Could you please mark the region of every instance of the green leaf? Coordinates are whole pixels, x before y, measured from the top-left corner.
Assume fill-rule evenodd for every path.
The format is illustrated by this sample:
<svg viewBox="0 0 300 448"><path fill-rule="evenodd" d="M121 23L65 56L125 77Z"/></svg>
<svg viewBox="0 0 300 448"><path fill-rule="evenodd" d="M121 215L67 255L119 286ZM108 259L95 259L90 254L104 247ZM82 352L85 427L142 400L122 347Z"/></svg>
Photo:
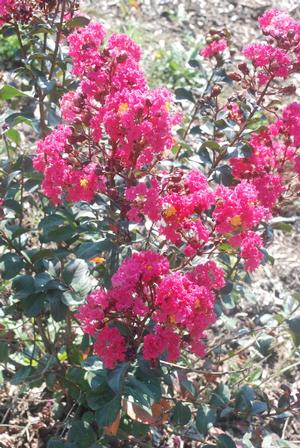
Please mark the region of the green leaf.
<svg viewBox="0 0 300 448"><path fill-rule="evenodd" d="M68 307L62 302L62 295L61 291L52 291L47 293L47 299L50 306L50 308L51 314L55 321L58 322L62 321L65 319Z"/></svg>
<svg viewBox="0 0 300 448"><path fill-rule="evenodd" d="M24 275L22 276L17 276L13 281L13 288L15 291L15 296L13 296L17 299L22 299L27 297L32 294L35 290L35 285L33 277L28 275Z"/></svg>
<svg viewBox="0 0 300 448"><path fill-rule="evenodd" d="M230 399L230 390L228 386L222 383L220 383L216 389L213 392L211 396L210 403L213 407L220 408L225 407L229 401Z"/></svg>
<svg viewBox="0 0 300 448"><path fill-rule="evenodd" d="M75 17L74 17L67 22L66 25L68 28L73 29L77 27L83 27L89 24L90 23L90 19L88 17L82 16L77 16Z"/></svg>
<svg viewBox="0 0 300 448"><path fill-rule="evenodd" d="M51 241L58 242L67 241L71 239L76 233L76 231L71 225L67 224L66 225L60 226L54 229L49 231L48 235L48 239Z"/></svg>
<svg viewBox="0 0 300 448"><path fill-rule="evenodd" d="M90 426L88 422L84 422L79 420L74 420L68 434L68 441L72 442L76 442L77 446L80 448L87 448L96 441L97 438L95 433Z"/></svg>
<svg viewBox="0 0 300 448"><path fill-rule="evenodd" d="M227 165L222 165L215 170L214 176L213 176L215 181L220 184L227 186L231 186L233 183L233 177L231 173L231 168Z"/></svg>
<svg viewBox="0 0 300 448"><path fill-rule="evenodd" d="M7 280L12 278L16 276L24 266L24 261L16 254L12 253L8 253L3 255L0 259L0 272L2 276L3 279Z"/></svg>
<svg viewBox="0 0 300 448"><path fill-rule="evenodd" d="M293 231L294 227L293 225L285 222L276 222L271 224L273 229L277 229L287 233L291 233Z"/></svg>
<svg viewBox="0 0 300 448"><path fill-rule="evenodd" d="M110 371L107 377L107 381L110 387L115 393L119 393L122 388L125 376L127 371L129 367L129 363L122 363L117 365L118 366L111 371Z"/></svg>
<svg viewBox="0 0 300 448"><path fill-rule="evenodd" d="M19 97L23 96L25 97L29 97L29 95L28 95L14 87L9 85L5 85L7 86L3 86L0 90L0 100L9 100L15 97Z"/></svg>
<svg viewBox="0 0 300 448"><path fill-rule="evenodd" d="M15 126L21 123L24 123L32 127L32 120L34 117L34 116L30 114L27 114L16 112L12 113L10 113L5 119L5 123L6 123L11 127Z"/></svg>
<svg viewBox="0 0 300 448"><path fill-rule="evenodd" d="M18 214L21 214L22 212L22 208L21 204L17 201L12 199L6 199L4 202L4 207L9 209L12 210Z"/></svg>
<svg viewBox="0 0 300 448"><path fill-rule="evenodd" d="M49 440L47 444L47 448L78 448L78 447L76 443L69 443L62 440L54 439L50 440Z"/></svg>
<svg viewBox="0 0 300 448"><path fill-rule="evenodd" d="M12 141L18 145L21 143L21 137L19 132L15 129L11 128L4 133L7 138Z"/></svg>
<svg viewBox="0 0 300 448"><path fill-rule="evenodd" d="M149 398L155 401L159 401L161 398L161 388L159 379L145 374L139 371L135 375L139 374L140 379L136 378L137 377L131 376L128 380L128 384L133 391L134 389L136 393L141 394L147 397L147 401L149 402Z"/></svg>
<svg viewBox="0 0 300 448"><path fill-rule="evenodd" d="M198 430L203 436L207 435L208 431L214 424L216 420L216 412L208 406L204 405L199 407L197 412L196 419L196 426Z"/></svg>
<svg viewBox="0 0 300 448"><path fill-rule="evenodd" d="M0 340L0 361L1 363L5 363L7 362L9 357L8 344L7 342L3 341L1 342Z"/></svg>
<svg viewBox="0 0 300 448"><path fill-rule="evenodd" d="M300 315L294 318L290 319L287 321L291 335L296 346L300 345Z"/></svg>
<svg viewBox="0 0 300 448"><path fill-rule="evenodd" d="M45 291L45 288L48 282L49 283L52 279L52 277L46 272L42 272L38 274L37 274L34 279L36 291L41 292L41 291Z"/></svg>
<svg viewBox="0 0 300 448"><path fill-rule="evenodd" d="M109 401L105 402L104 401L100 407L98 407L98 408L95 415L95 419L100 428L101 427L108 426L112 424L116 418L118 413L120 412L121 406L121 398L118 394L114 398Z"/></svg>
<svg viewBox="0 0 300 448"><path fill-rule="evenodd" d="M84 387L86 383L85 374L86 373L82 368L78 367L72 367L68 369L66 376L67 379L74 383L78 385L82 388Z"/></svg>
<svg viewBox="0 0 300 448"><path fill-rule="evenodd" d="M217 448L236 448L236 444L235 443L231 437L225 434L223 434L218 437L217 446L216 444Z"/></svg>
<svg viewBox="0 0 300 448"><path fill-rule="evenodd" d="M200 148L200 151L207 148L212 150L218 152L221 150L220 145L216 142L212 140L208 140L203 143Z"/></svg>
<svg viewBox="0 0 300 448"><path fill-rule="evenodd" d="M84 378L88 383L91 389L96 389L103 385L107 382L107 378L106 371L102 370L104 371L96 372L90 371L86 371L84 375Z"/></svg>
<svg viewBox="0 0 300 448"><path fill-rule="evenodd" d="M40 260L48 258L54 258L56 253L55 250L51 249L43 249L35 251L33 255L30 255L30 258L33 263L35 263L39 261Z"/></svg>
<svg viewBox="0 0 300 448"><path fill-rule="evenodd" d="M149 431L149 425L136 421L131 420L130 418L125 418L127 419L122 419L120 425L120 429L126 432L128 435L133 436L137 438L144 438L147 434Z"/></svg>
<svg viewBox="0 0 300 448"><path fill-rule="evenodd" d="M195 397L197 392L195 386L192 381L189 380L185 378L183 378L180 382L181 386L188 391L191 395Z"/></svg>
<svg viewBox="0 0 300 448"><path fill-rule="evenodd" d="M253 389L251 387L247 386L243 386L236 395L235 405L236 409L242 412L251 412L252 405L252 401L254 401L255 397L255 393Z"/></svg>
<svg viewBox="0 0 300 448"><path fill-rule="evenodd" d="M96 356L94 355L95 356L90 356L83 361L82 363L82 367L87 371L91 371L95 372L96 371L103 370L103 364L101 360Z"/></svg>
<svg viewBox="0 0 300 448"><path fill-rule="evenodd" d="M262 413L268 410L268 406L267 403L260 401L254 401L252 405L251 414L253 415L257 415Z"/></svg>
<svg viewBox="0 0 300 448"><path fill-rule="evenodd" d="M22 384L22 383L26 381L33 371L33 368L29 366L24 366L19 369L18 370L12 378L11 380L11 384L16 385Z"/></svg>
<svg viewBox="0 0 300 448"><path fill-rule="evenodd" d="M274 341L274 338L271 336L267 335L263 335L257 339L256 343L256 347L262 355L267 356L272 350L272 345Z"/></svg>
<svg viewBox="0 0 300 448"><path fill-rule="evenodd" d="M38 84L44 95L46 95L48 94L55 88L56 84L56 80L53 79L49 80L45 76L41 76L38 80ZM44 58L45 55L43 53L41 58L40 59Z"/></svg>
<svg viewBox="0 0 300 448"><path fill-rule="evenodd" d="M195 101L194 97L191 91L186 89L187 88L177 88L175 91L176 99L179 100L187 100L194 103Z"/></svg>
<svg viewBox="0 0 300 448"><path fill-rule="evenodd" d="M187 424L190 420L192 415L190 409L188 405L184 405L180 402L177 402L173 410L171 419L173 424L176 425L183 426Z"/></svg>
<svg viewBox="0 0 300 448"><path fill-rule="evenodd" d="M77 305L83 301L83 300L82 296L79 295L72 291L66 291L62 293L61 300L64 304L68 307L72 306Z"/></svg>
<svg viewBox="0 0 300 448"><path fill-rule="evenodd" d="M24 310L24 314L28 317L35 317L42 313L44 310L44 301L45 297L43 293L36 293L38 294L33 294L23 299L21 303Z"/></svg>
<svg viewBox="0 0 300 448"><path fill-rule="evenodd" d="M71 286L78 293L83 296L86 296L89 292L91 288L91 280L87 263L84 260L78 259L73 260L66 265L63 274L63 278L66 283Z"/></svg>
<svg viewBox="0 0 300 448"><path fill-rule="evenodd" d="M82 259L89 260L97 255L99 255L104 251L108 250L112 245L113 244L110 239L105 239L100 241L94 242L87 242L80 245L76 251L76 253L77 257Z"/></svg>
<svg viewBox="0 0 300 448"><path fill-rule="evenodd" d="M53 214L41 220L39 224L39 229L43 230L42 231L42 234L40 238L41 242L45 243L46 242L50 242L49 236L49 232L50 232L55 229L61 225L63 225L65 221L63 217L57 214Z"/></svg>

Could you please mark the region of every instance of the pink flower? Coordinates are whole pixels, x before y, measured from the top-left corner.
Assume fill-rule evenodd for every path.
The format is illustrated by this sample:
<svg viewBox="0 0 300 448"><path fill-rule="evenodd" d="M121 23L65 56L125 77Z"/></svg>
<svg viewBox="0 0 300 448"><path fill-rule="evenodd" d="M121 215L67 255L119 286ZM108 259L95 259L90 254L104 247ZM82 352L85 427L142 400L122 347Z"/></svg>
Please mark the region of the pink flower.
<svg viewBox="0 0 300 448"><path fill-rule="evenodd" d="M261 204L267 208L272 209L276 204L282 194L285 190L282 177L280 175L272 174L265 174L267 175L257 177L253 181L253 183L258 192L258 198Z"/></svg>
<svg viewBox="0 0 300 448"><path fill-rule="evenodd" d="M191 280L199 285L203 285L209 289L213 289L217 290L222 288L225 286L224 273L223 269L218 267L215 261L210 260L202 264L197 265L195 268L188 276Z"/></svg>
<svg viewBox="0 0 300 448"><path fill-rule="evenodd" d="M300 156L299 154L296 158L295 156L294 163L294 168L297 174L298 174L299 180L300 178Z"/></svg>
<svg viewBox="0 0 300 448"><path fill-rule="evenodd" d="M227 47L228 49L228 44L226 40L224 39L218 39L220 40L215 40L203 48L200 52L201 56L205 58L211 58L224 52Z"/></svg>
<svg viewBox="0 0 300 448"><path fill-rule="evenodd" d="M93 163L82 164L79 160L76 149L70 144L70 140L76 138L73 134L72 130L69 126L60 125L49 135L43 141L39 141L37 145L37 154L33 162L34 167L39 171L43 172L44 176L42 187L44 193L50 198L53 203L60 203L65 198L69 201L77 201L84 200L89 201L93 199L95 192L105 190L105 186L103 177L97 174L97 166Z"/></svg>
<svg viewBox="0 0 300 448"><path fill-rule="evenodd" d="M68 37L69 49L69 53L73 61L73 67L72 71L74 75L81 76L94 69L101 61L99 51L99 47L103 40L105 35L105 31L103 27L100 23L90 22L87 26L77 29Z"/></svg>
<svg viewBox="0 0 300 448"><path fill-rule="evenodd" d="M259 204L258 199L258 193L254 185L244 180L234 188L219 186L216 191L216 206L212 216L216 221L216 230L221 233L235 233L247 230L249 230L263 219L268 217L268 210Z"/></svg>
<svg viewBox="0 0 300 448"><path fill-rule="evenodd" d="M170 92L165 89L145 90L130 90L124 89L119 93L109 97L106 105L103 120L106 131L116 149L114 156L121 160L122 166L139 168L151 163L155 158L160 156L164 150L172 148L173 143L172 126L178 122L177 115L172 113L169 109L172 98Z"/></svg>
<svg viewBox="0 0 300 448"><path fill-rule="evenodd" d="M137 62L139 62L141 57L141 50L140 46L135 43L131 38L124 34L119 34L113 33L108 40L107 45L111 52L111 54L114 58L118 58L126 60L129 57L133 58Z"/></svg>
<svg viewBox="0 0 300 448"><path fill-rule="evenodd" d="M263 241L261 237L256 233L252 231L249 231L242 241L240 247L240 253L241 257L245 260L245 266L246 270L252 271L258 267L263 257L263 253L259 249L263 246Z"/></svg>
<svg viewBox="0 0 300 448"><path fill-rule="evenodd" d="M112 288L107 292L99 288L88 296L86 303L79 308L77 317L82 323L84 331L96 337L94 350L103 360L106 367L112 368L119 362L126 359L126 346L129 353L138 351L140 346L135 343L144 344L144 358L150 360L156 359L166 353L168 361L173 361L178 358L181 346L192 347L198 354L203 346L202 341L206 327L215 320L214 307L215 295L212 290L221 289L224 285L224 272L211 260L197 267L191 272L186 274L178 273L169 274L169 261L164 257L151 251L146 251L134 254L126 259L112 278ZM104 326L108 319L112 324L116 318L119 323L123 320L125 324L131 326L131 337L126 340L116 329ZM141 339L137 339L133 336L141 324L150 319L155 322L155 326Z"/></svg>
<svg viewBox="0 0 300 448"><path fill-rule="evenodd" d="M283 125L285 127L286 131L287 134L292 136L294 145L298 147L300 146L300 103L294 102L284 108L283 111L282 115Z"/></svg>
<svg viewBox="0 0 300 448"><path fill-rule="evenodd" d="M101 357L103 361L105 367L109 369L113 369L118 363L125 360L126 346L126 341L117 328L104 327L97 336L94 346L95 353Z"/></svg>
<svg viewBox="0 0 300 448"><path fill-rule="evenodd" d="M243 51L243 55L249 59L250 59L253 64L255 68L264 68L270 76L274 76L286 78L288 75L292 67L292 62L289 56L283 50L279 49L267 44L261 43L254 43L246 46Z"/></svg>
<svg viewBox="0 0 300 448"><path fill-rule="evenodd" d="M283 11L276 9L270 9L265 12L258 20L260 27L264 33L264 34L269 35L277 39L287 39L290 34L291 38L295 38L295 34L299 39L300 37L299 33L300 29L300 22L295 21L289 14Z"/></svg>
<svg viewBox="0 0 300 448"><path fill-rule="evenodd" d="M154 281L169 271L169 261L163 256L151 251L141 251L143 252L135 253L126 259L116 273L112 276L112 284L114 288L122 288L127 289L135 288L138 282L143 282L148 283Z"/></svg>
<svg viewBox="0 0 300 448"><path fill-rule="evenodd" d="M98 288L88 295L85 303L79 307L75 317L82 323L82 328L84 332L88 334L93 336L100 327L104 318L104 313L108 306L109 302L108 303L107 293L102 289Z"/></svg>
<svg viewBox="0 0 300 448"><path fill-rule="evenodd" d="M213 307L214 299L214 295L206 286L198 285L189 279L189 277L180 273L174 273L164 278L161 282L157 289L156 302L157 311L155 319L160 322L168 321L172 324L180 325L193 330L196 322L201 333L214 319ZM200 319L197 319L197 314L199 315Z"/></svg>
<svg viewBox="0 0 300 448"><path fill-rule="evenodd" d="M144 182L139 183L135 186L127 188L125 193L125 197L131 204L129 212L127 214L129 220L138 222L142 220L142 215L148 216L152 221L157 221L160 219L161 205L161 201L160 194L161 188L157 180L153 176L150 181L150 187Z"/></svg>
<svg viewBox="0 0 300 448"><path fill-rule="evenodd" d="M11 11L14 5L15 1L16 0L0 0L0 26L2 26L8 19Z"/></svg>
<svg viewBox="0 0 300 448"><path fill-rule="evenodd" d="M145 360L151 360L159 358L164 352L167 354L167 361L172 362L176 361L180 354L180 337L175 332L170 329L161 326L157 326L154 333L149 334L144 337L144 348L143 352Z"/></svg>

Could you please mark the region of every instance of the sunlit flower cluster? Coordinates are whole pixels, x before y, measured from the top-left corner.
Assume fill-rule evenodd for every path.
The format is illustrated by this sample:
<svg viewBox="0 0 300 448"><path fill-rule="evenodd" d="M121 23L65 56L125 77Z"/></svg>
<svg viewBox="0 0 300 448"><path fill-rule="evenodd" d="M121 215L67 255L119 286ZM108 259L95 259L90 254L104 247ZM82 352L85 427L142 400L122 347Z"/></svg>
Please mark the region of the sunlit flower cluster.
<svg viewBox="0 0 300 448"><path fill-rule="evenodd" d="M185 274L179 273L171 273L167 258L151 251L142 251L127 258L112 278L112 288L107 291L99 288L89 295L85 304L80 307L76 317L82 322L84 331L91 335L95 336L94 350L103 360L106 367L113 368L118 362L135 358L142 345L144 358L153 361L164 355L168 361L175 361L179 356L181 347L188 348L198 355L204 355L204 346L202 341L206 327L216 319L213 308L215 300L215 291L221 288L225 285L223 270L212 260L197 266L192 271ZM151 331L146 330L146 323L151 325ZM122 332L122 326L127 329L126 333Z"/></svg>
<svg viewBox="0 0 300 448"><path fill-rule="evenodd" d="M38 154L35 160L35 167L44 173L43 191L55 204L65 199L74 201L91 200L95 192L103 192L106 184L108 191L113 176L119 174L127 175L129 170L143 169L160 160L164 151L173 147L172 126L178 122L179 114L172 112L172 94L164 88L150 89L147 85L139 64L140 58L140 48L128 36L113 34L101 50L100 46L106 33L100 23L91 23L87 26L78 29L68 37L70 55L73 62L73 74L82 79L77 90L65 94L61 101L62 116L67 124L58 128L45 139L38 144ZM109 173L104 183L101 176L102 172ZM131 182L138 174L133 171ZM103 138L109 143L104 145ZM56 165L56 172L52 167Z"/></svg>

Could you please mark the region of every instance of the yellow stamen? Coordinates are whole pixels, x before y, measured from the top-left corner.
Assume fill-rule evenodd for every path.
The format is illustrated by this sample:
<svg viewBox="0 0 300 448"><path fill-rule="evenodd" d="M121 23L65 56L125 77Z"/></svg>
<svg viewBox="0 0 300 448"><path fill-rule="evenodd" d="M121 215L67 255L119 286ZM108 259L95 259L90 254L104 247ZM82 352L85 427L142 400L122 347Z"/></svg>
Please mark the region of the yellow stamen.
<svg viewBox="0 0 300 448"><path fill-rule="evenodd" d="M105 258L99 257L100 256L96 256L92 258L91 257L90 262L93 262L97 264L103 264L105 262Z"/></svg>
<svg viewBox="0 0 300 448"><path fill-rule="evenodd" d="M240 215L237 215L233 216L230 220L230 224L234 227L240 227L242 223L242 220Z"/></svg>
<svg viewBox="0 0 300 448"><path fill-rule="evenodd" d="M176 324L176 319L175 315L170 315L168 318L169 323L172 325Z"/></svg>
<svg viewBox="0 0 300 448"><path fill-rule="evenodd" d="M165 104L165 110L168 112L170 112L171 106L170 102L168 100Z"/></svg>
<svg viewBox="0 0 300 448"><path fill-rule="evenodd" d="M82 188L87 188L87 187L89 183L89 181L87 179L83 178L81 178L80 181L80 186L84 187Z"/></svg>
<svg viewBox="0 0 300 448"><path fill-rule="evenodd" d="M195 303L195 310L197 310L197 311L201 309L201 302L198 298Z"/></svg>
<svg viewBox="0 0 300 448"><path fill-rule="evenodd" d="M121 103L119 106L118 111L119 113L123 113L127 111L128 111L129 107L128 103Z"/></svg>
<svg viewBox="0 0 300 448"><path fill-rule="evenodd" d="M134 8L137 9L138 9L138 1L136 0L128 0L128 2L129 6Z"/></svg>
<svg viewBox="0 0 300 448"><path fill-rule="evenodd" d="M175 207L172 205L170 206L163 211L163 213L164 217L169 218L175 215L176 215L177 211Z"/></svg>

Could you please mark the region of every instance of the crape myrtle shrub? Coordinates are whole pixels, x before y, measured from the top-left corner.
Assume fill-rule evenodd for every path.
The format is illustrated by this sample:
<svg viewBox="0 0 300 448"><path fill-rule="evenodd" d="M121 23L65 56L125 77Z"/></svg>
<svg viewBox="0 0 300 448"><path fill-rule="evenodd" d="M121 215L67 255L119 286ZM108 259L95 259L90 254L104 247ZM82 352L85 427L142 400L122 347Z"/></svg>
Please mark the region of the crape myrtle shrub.
<svg viewBox="0 0 300 448"><path fill-rule="evenodd" d="M11 107L4 111L1 196L0 259L3 298L0 355L5 380L31 387L46 385L46 393L55 397L52 414L65 423L45 433L49 447L94 447L120 443L145 445L158 428L165 425L184 440L195 439L200 446L234 447L232 422L239 422L243 448L261 446L263 438L270 435L268 424L272 418L286 419L299 412L299 399L284 388L273 402L247 378L226 382L220 360L213 369L200 370L193 367L194 362L220 354L220 344L207 350L206 331L225 312L235 307L234 298L243 293L240 285L250 281L249 273L270 259L266 250L273 216L298 195L300 168L300 103L287 101L296 92L291 77L300 70L300 24L284 12L269 10L258 20L264 39L245 47L238 64L231 60L229 32L212 30L204 47L190 63L203 76L202 62L208 66L206 87L178 88L175 96L164 88L150 89L141 67L141 48L126 35L106 32L102 25L80 14L76 1L57 2L1 0L0 7L2 35L16 35L19 45L19 64L14 82L0 88L0 98ZM299 344L299 321L294 308L291 316L278 316L278 324L290 328L295 345ZM32 157L32 139L39 135L37 149ZM265 438L265 447L276 443ZM193 381L188 372L198 373Z"/></svg>

